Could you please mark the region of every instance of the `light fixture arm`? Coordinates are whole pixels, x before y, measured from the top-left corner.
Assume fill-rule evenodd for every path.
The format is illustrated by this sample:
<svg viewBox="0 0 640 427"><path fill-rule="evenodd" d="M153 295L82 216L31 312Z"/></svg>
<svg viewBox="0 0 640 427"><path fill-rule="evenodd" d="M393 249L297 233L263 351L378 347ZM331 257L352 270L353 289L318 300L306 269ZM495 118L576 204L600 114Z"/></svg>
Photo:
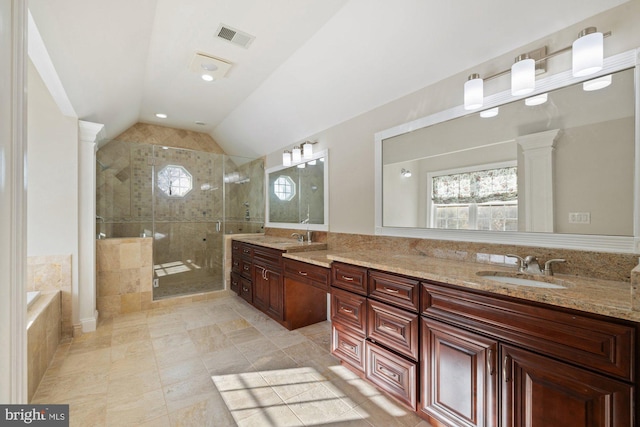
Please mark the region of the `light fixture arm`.
<svg viewBox="0 0 640 427"><path fill-rule="evenodd" d="M565 47L554 52L549 53L542 57L535 60L536 64L543 62L549 59L572 50L572 45L568 45L570 46ZM511 72L510 68L499 72L483 78L484 81L491 80L505 75ZM602 34L604 38L611 36L613 32L609 31Z"/></svg>

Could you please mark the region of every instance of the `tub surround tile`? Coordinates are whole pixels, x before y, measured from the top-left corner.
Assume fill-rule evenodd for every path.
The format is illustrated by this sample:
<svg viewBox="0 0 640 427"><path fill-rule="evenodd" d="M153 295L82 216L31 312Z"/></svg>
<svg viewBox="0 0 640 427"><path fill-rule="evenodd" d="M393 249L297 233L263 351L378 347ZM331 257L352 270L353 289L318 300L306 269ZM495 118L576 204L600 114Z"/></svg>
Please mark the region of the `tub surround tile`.
<svg viewBox="0 0 640 427"><path fill-rule="evenodd" d="M27 366L28 370L27 385L27 396L30 401L33 397L47 370L52 363L61 339L61 291L43 291L39 297L29 309L27 315L28 326L27 331Z"/></svg>

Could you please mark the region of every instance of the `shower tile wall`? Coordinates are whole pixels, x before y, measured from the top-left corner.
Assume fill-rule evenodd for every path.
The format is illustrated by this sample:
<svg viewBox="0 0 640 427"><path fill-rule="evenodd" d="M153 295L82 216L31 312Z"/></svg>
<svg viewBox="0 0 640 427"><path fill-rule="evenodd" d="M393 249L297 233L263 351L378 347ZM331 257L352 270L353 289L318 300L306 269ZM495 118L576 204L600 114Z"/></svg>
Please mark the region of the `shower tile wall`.
<svg viewBox="0 0 640 427"><path fill-rule="evenodd" d="M264 188L264 162L262 158L236 166L232 158L226 158L225 163L226 176L237 172L240 178L237 182L227 184L225 188L226 212L225 232L229 234L248 233L259 233L264 232L265 213L264 209L265 203Z"/></svg>

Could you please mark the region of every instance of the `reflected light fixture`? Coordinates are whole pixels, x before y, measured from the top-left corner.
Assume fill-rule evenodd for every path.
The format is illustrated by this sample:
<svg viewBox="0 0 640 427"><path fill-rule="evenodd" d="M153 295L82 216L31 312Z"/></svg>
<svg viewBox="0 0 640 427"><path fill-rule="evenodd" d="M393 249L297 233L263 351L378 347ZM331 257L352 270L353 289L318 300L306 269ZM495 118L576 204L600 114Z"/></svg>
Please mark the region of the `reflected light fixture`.
<svg viewBox="0 0 640 427"><path fill-rule="evenodd" d="M475 73L469 76L468 81L464 85L464 108L467 110L471 110L476 109L482 107L483 103L484 94L483 93L483 80L481 79L479 74Z"/></svg>
<svg viewBox="0 0 640 427"><path fill-rule="evenodd" d="M578 34L578 39L573 42L572 49L572 72L574 77L581 77L593 74L599 71L603 68L603 34L597 31L596 27L587 27Z"/></svg>
<svg viewBox="0 0 640 427"><path fill-rule="evenodd" d="M412 176L412 173L408 170L404 168L402 168L401 171L401 176L407 178Z"/></svg>
<svg viewBox="0 0 640 427"><path fill-rule="evenodd" d="M527 54L517 56L511 68L511 91L512 95L517 96L524 95L533 92L535 89L535 62L533 59L529 58Z"/></svg>
<svg viewBox="0 0 640 427"><path fill-rule="evenodd" d="M154 115L158 118L165 119L168 117L167 114L163 113L157 113Z"/></svg>
<svg viewBox="0 0 640 427"><path fill-rule="evenodd" d="M529 106L533 106L540 105L546 103L548 99L548 95L547 93L543 93L543 94L536 95L525 99L525 105Z"/></svg>
<svg viewBox="0 0 640 427"><path fill-rule="evenodd" d="M499 107L496 107L491 109L485 110L480 112L480 117L483 118L489 118L496 117L499 113Z"/></svg>
<svg viewBox="0 0 640 427"><path fill-rule="evenodd" d="M608 75L587 81L583 83L583 91L593 91L597 90L602 89L608 86L612 83L612 75Z"/></svg>

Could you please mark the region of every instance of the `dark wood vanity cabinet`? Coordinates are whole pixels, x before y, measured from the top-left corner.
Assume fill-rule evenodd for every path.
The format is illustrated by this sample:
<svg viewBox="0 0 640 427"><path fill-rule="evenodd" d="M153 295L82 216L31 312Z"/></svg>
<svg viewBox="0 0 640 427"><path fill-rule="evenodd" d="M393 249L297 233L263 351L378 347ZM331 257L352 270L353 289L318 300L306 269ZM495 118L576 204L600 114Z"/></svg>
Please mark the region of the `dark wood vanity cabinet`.
<svg viewBox="0 0 640 427"><path fill-rule="evenodd" d="M462 290L442 284L422 283L421 354L421 401L419 411L433 424L438 426L571 427L628 427L633 425L636 415L635 403L637 324L574 311Z"/></svg>
<svg viewBox="0 0 640 427"><path fill-rule="evenodd" d="M355 266L334 262L332 266L332 353L360 373L372 383L415 411L418 399L419 316L418 311L419 282L417 280Z"/></svg>
<svg viewBox="0 0 640 427"><path fill-rule="evenodd" d="M232 257L231 290L237 289L238 294L258 309L291 330L326 320L329 269L293 260L285 259L281 250L240 242L233 240L232 245Z"/></svg>
<svg viewBox="0 0 640 427"><path fill-rule="evenodd" d="M638 426L638 332L640 328L637 323L419 279L342 263L334 262L332 269L332 353L348 366L381 389L413 409L435 427L625 427Z"/></svg>

